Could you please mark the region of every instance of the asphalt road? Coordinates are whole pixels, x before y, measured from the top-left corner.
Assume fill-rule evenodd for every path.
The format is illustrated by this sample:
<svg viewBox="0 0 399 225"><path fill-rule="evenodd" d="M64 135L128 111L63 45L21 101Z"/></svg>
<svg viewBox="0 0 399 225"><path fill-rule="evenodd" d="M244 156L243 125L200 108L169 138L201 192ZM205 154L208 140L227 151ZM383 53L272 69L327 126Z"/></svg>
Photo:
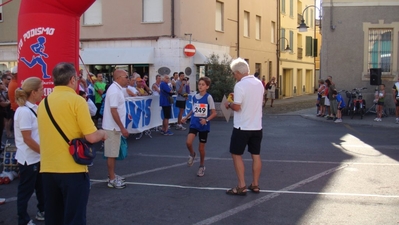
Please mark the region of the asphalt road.
<svg viewBox="0 0 399 225"><path fill-rule="evenodd" d="M205 176L200 178L196 176L198 161L190 168L186 164L188 153L185 146L186 131L175 131L175 136L162 136L157 132L152 133L152 138L144 135L139 141L132 135L129 139L129 155L125 160L117 162L116 172L120 175L125 176L128 184L127 188L119 190L108 188L105 182L107 176L106 161L99 155L90 169L90 175L93 182L89 200L87 215L87 224L231 224L395 224L399 224L399 187L398 164L399 154L397 128L369 127L346 124L327 123L305 118L299 115L269 114L263 118L264 135L261 154L263 162L260 184L262 190L260 194L249 193L245 196L229 196L224 191L236 185L236 177L228 148L233 121L212 121L211 130L206 147L207 154ZM0 197L8 198L6 204L0 206L0 224L16 224L16 193L18 182L15 181L8 185L0 185ZM246 152L245 159L247 185L251 183L251 156ZM31 198L29 211L33 218L35 211L36 200ZM199 145L196 139L194 146ZM35 222L40 225L44 222Z"/></svg>

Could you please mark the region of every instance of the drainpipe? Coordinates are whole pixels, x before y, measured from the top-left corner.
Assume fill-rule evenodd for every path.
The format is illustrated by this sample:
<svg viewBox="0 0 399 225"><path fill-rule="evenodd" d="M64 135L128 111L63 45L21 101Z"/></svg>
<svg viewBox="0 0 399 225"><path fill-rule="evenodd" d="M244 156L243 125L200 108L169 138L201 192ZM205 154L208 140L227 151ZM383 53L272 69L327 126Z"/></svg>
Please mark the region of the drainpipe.
<svg viewBox="0 0 399 225"><path fill-rule="evenodd" d="M240 13L240 0L237 0L237 59L240 55L240 31L239 33L240 27L240 15L239 17Z"/></svg>
<svg viewBox="0 0 399 225"><path fill-rule="evenodd" d="M175 19L175 0L171 0L171 37L174 38L175 38L175 23L174 25Z"/></svg>
<svg viewBox="0 0 399 225"><path fill-rule="evenodd" d="M279 95L277 96L281 96L282 95L282 91L280 79L280 32L281 28L280 8L280 0L277 0L277 42L276 49L277 67L277 74L276 79L277 79Z"/></svg>

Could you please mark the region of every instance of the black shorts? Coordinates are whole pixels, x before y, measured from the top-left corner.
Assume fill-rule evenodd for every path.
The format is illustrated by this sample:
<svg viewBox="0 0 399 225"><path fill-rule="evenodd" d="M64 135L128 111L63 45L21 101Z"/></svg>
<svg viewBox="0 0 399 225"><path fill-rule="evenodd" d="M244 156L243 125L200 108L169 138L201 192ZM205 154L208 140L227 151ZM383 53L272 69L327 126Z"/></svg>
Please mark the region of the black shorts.
<svg viewBox="0 0 399 225"><path fill-rule="evenodd" d="M178 108L182 108L185 109L186 105L186 101L184 101L176 100L175 106Z"/></svg>
<svg viewBox="0 0 399 225"><path fill-rule="evenodd" d="M230 153L237 155L242 155L244 152L247 145L248 147L248 152L249 152L254 155L260 155L261 143L263 136L263 131L261 130L242 130L235 128L233 128L233 130L230 143Z"/></svg>
<svg viewBox="0 0 399 225"><path fill-rule="evenodd" d="M171 117L171 106L162 106L163 116L164 114L164 119L170 119Z"/></svg>
<svg viewBox="0 0 399 225"><path fill-rule="evenodd" d="M190 133L195 134L196 137L198 132L199 133L198 138L199 136L199 142L202 143L206 143L207 141L207 139L209 131L198 131L197 129L191 128L189 130L189 135Z"/></svg>
<svg viewBox="0 0 399 225"><path fill-rule="evenodd" d="M384 102L377 102L377 105L384 106Z"/></svg>
<svg viewBox="0 0 399 225"><path fill-rule="evenodd" d="M399 100L397 100L395 106L397 106L398 108L399 104Z"/></svg>
<svg viewBox="0 0 399 225"><path fill-rule="evenodd" d="M7 119L13 119L14 117L15 111L11 109L11 107L9 104L6 108L6 112L4 118Z"/></svg>

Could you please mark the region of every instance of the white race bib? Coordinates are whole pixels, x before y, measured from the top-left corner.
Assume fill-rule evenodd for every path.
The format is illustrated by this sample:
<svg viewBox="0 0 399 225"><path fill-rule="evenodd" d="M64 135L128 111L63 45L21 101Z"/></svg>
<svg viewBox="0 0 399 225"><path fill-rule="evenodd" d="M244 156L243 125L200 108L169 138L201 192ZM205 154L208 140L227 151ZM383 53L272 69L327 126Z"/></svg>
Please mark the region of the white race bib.
<svg viewBox="0 0 399 225"><path fill-rule="evenodd" d="M194 116L197 117L207 117L208 113L208 104L200 103L194 103L193 112L194 112Z"/></svg>

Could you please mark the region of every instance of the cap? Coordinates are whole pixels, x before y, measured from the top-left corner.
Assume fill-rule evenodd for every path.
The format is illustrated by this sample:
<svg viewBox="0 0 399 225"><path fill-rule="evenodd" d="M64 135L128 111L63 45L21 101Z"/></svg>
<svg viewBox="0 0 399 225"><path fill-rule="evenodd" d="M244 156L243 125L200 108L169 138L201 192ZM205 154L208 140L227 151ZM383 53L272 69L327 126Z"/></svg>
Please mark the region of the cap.
<svg viewBox="0 0 399 225"><path fill-rule="evenodd" d="M18 70L18 67L16 66L12 68L11 71L12 74L17 74Z"/></svg>
<svg viewBox="0 0 399 225"><path fill-rule="evenodd" d="M136 82L142 81L142 79L143 78L140 77L136 78Z"/></svg>

